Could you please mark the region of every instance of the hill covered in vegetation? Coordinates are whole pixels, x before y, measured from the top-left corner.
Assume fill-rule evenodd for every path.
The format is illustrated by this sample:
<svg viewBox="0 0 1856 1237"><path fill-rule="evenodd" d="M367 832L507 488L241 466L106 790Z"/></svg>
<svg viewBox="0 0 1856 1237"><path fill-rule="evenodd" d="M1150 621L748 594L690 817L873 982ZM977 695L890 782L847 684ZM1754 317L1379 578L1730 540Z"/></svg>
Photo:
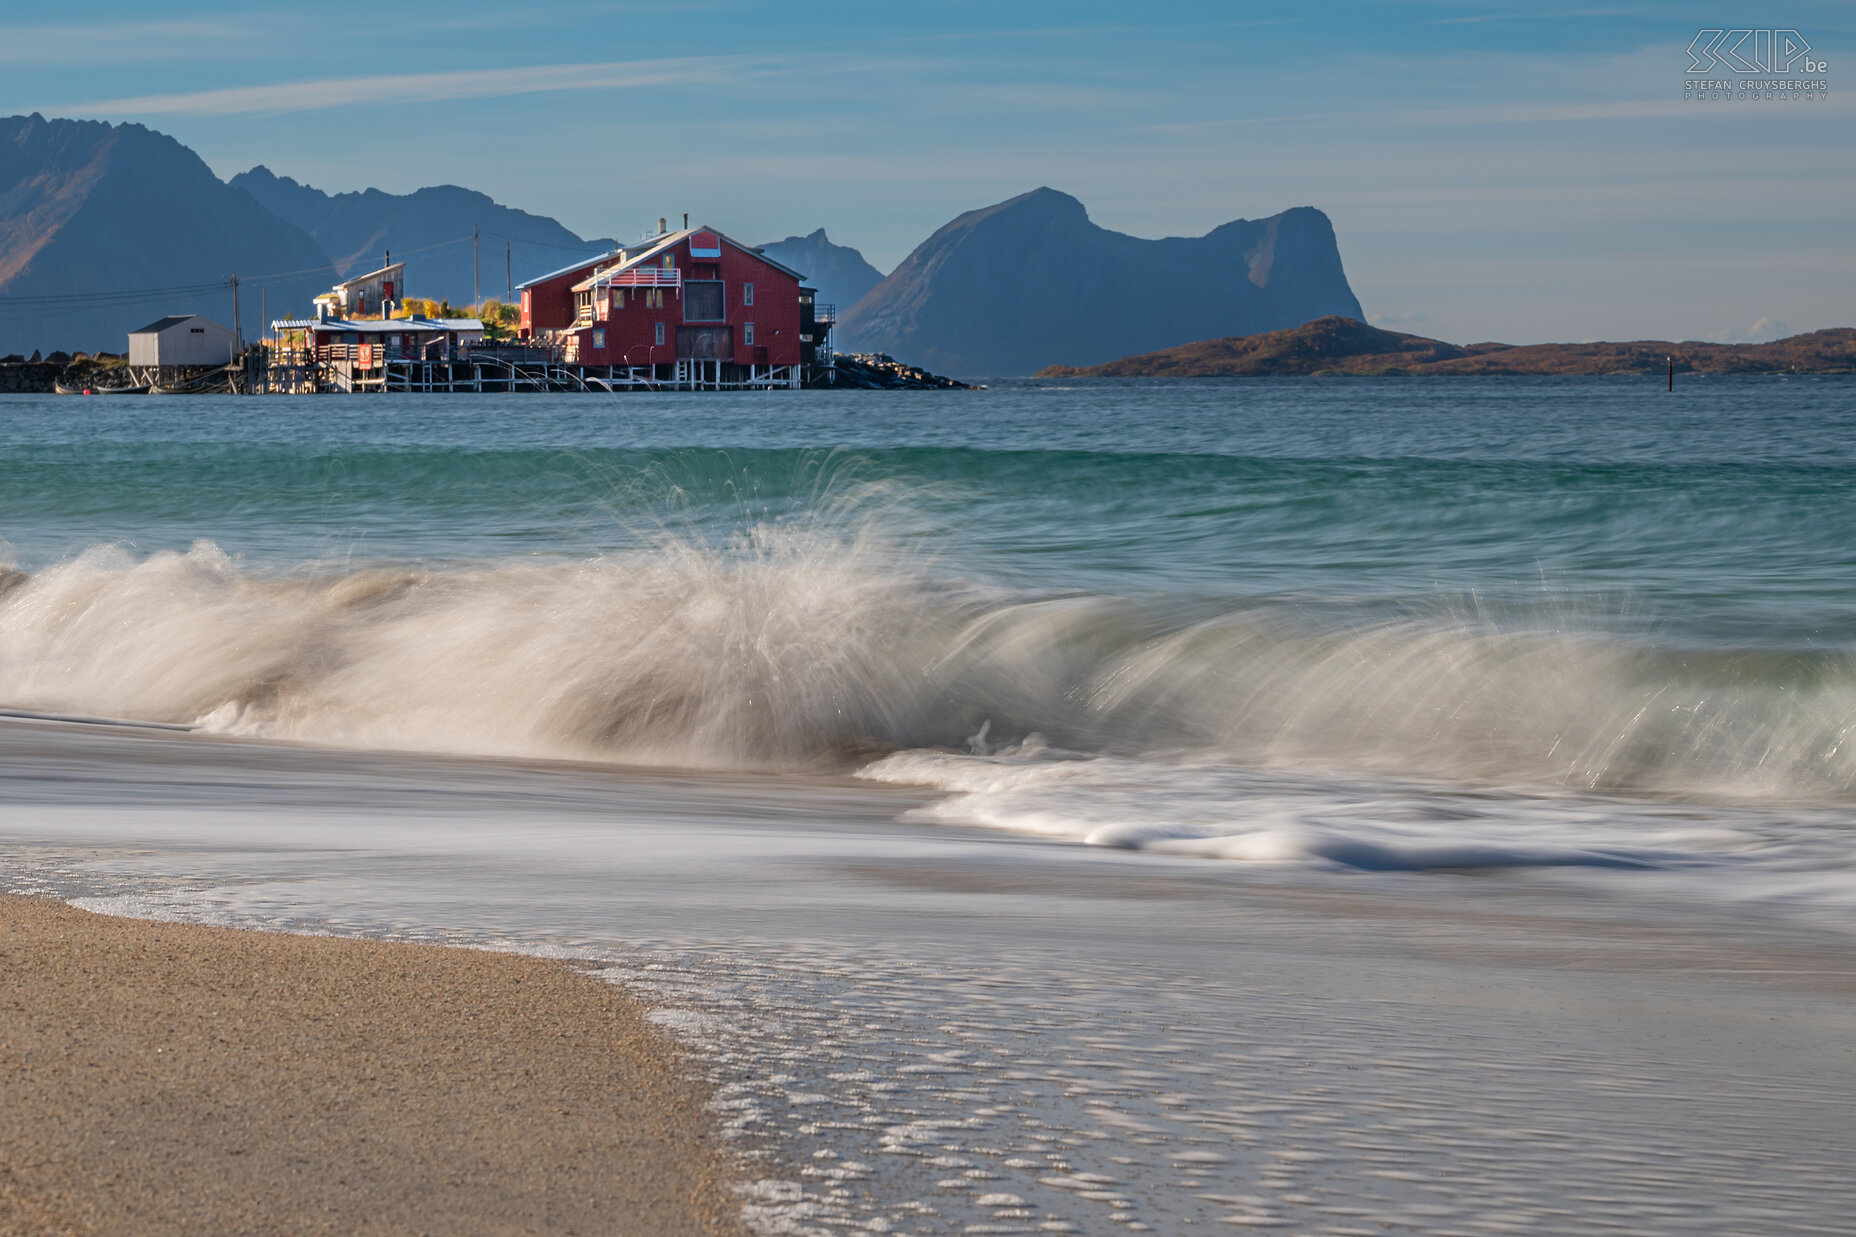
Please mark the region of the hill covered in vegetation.
<svg viewBox="0 0 1856 1237"><path fill-rule="evenodd" d="M1856 328L1832 328L1761 344L1648 341L1515 345L1490 342L1462 345L1375 328L1352 318L1325 316L1293 329L1201 341L1088 367L1051 366L1039 371L1039 377L1138 377L1467 375L1585 375L1662 373L1671 362L1679 373L1856 373Z"/></svg>

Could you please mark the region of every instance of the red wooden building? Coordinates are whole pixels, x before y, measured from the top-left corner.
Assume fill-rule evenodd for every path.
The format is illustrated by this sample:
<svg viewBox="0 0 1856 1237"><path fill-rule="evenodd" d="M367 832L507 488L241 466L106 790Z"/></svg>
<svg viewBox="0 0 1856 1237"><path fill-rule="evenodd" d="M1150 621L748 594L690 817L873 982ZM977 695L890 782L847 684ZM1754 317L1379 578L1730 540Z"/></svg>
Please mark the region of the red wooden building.
<svg viewBox="0 0 1856 1237"><path fill-rule="evenodd" d="M814 341L813 291L802 287L803 275L709 227L662 232L640 243L535 279L521 286L521 330L526 337L558 341L565 362L588 368L606 367L609 379L684 387L798 387Z"/></svg>

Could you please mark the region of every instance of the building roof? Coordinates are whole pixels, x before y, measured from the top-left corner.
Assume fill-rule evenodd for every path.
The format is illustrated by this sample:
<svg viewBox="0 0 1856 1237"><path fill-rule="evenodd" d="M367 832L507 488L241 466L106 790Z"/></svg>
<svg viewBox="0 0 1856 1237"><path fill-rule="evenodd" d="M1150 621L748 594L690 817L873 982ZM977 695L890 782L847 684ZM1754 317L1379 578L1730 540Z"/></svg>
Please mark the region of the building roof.
<svg viewBox="0 0 1856 1237"><path fill-rule="evenodd" d="M229 329L195 314L186 315L168 315L146 326L130 332L130 335L157 333L164 331L176 325L197 319L205 323L229 334Z"/></svg>
<svg viewBox="0 0 1856 1237"><path fill-rule="evenodd" d="M624 260L616 265L603 270L574 286L575 291L594 286L603 278L648 264L667 250L699 232L710 232L736 248L750 254L759 260L799 280L804 281L804 275L769 257L759 249L741 243L712 227L700 226L673 231L650 239L647 246L634 254L625 248L615 252L624 255Z"/></svg>
<svg viewBox="0 0 1856 1237"><path fill-rule="evenodd" d="M605 261L626 251L622 248L617 248L604 253L579 260L571 264L515 285L518 290L528 288L563 276L590 265Z"/></svg>
<svg viewBox="0 0 1856 1237"><path fill-rule="evenodd" d="M373 271L341 281L334 285L334 289L342 289L374 279L383 277L396 270L404 270L405 262L389 264Z"/></svg>

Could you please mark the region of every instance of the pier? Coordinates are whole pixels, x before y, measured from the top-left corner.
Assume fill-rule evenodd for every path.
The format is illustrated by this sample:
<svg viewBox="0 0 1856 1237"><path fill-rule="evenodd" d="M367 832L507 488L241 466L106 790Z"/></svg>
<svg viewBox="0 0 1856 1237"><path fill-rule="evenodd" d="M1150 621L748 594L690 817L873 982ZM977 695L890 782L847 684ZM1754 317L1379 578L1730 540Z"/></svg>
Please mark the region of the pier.
<svg viewBox="0 0 1856 1237"><path fill-rule="evenodd" d="M801 365L742 365L728 361L689 359L642 365L570 363L556 348L473 346L436 357L393 356L367 345L333 344L315 348L293 347L265 348L247 369L245 389L255 393L300 394L339 393L463 393L795 390L807 385L831 385L822 371L809 383Z"/></svg>

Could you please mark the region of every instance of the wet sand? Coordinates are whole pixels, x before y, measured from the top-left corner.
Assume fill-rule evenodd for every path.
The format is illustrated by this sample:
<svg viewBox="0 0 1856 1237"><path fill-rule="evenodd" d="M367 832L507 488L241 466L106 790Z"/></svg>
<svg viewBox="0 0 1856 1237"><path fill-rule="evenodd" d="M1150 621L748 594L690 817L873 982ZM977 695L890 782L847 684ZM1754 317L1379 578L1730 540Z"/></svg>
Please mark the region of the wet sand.
<svg viewBox="0 0 1856 1237"><path fill-rule="evenodd" d="M0 896L0 1234L712 1234L738 1231L705 1084L635 1000L561 962L481 951L230 930L99 916L48 899Z"/></svg>
<svg viewBox="0 0 1856 1237"><path fill-rule="evenodd" d="M1856 1104L1856 960L1847 934L1680 896L1645 872L1346 873L1143 854L902 818L920 792L838 779L747 777L332 750L112 727L0 722L0 886L123 916L125 940L151 940L170 921L530 951L598 966L697 1054L710 1083L745 1221L767 1231L1186 1233L1257 1227L1332 1234L1384 1229L1459 1237L1508 1231L1581 1237L1594 1231L1801 1234L1840 1231L1856 1208L1851 1111ZM299 1209L356 1180L330 1157L270 1169ZM11 1205L46 1233L99 1174L55 1195L46 1166ZM72 1029L100 1024L77 1004L99 950L79 951L63 1001ZM429 1077L475 1077L469 1045L430 1062ZM197 1117L190 1139L227 1162L228 1128ZM366 1194L324 1231L370 1231L350 1217L388 1213ZM428 1229L382 1221L377 1231L475 1232L447 1213ZM207 972L225 974L292 975L270 962ZM514 1025L531 1003L517 1000L484 1021ZM24 1127L42 1149L57 1130L36 1116ZM65 1041L51 1028L38 1059L56 1063ZM222 998L204 988L176 1006L198 1011ZM283 951L342 943L275 935ZM6 988L0 990L0 1043L12 1044ZM516 957L445 952L434 955L533 966Z"/></svg>

